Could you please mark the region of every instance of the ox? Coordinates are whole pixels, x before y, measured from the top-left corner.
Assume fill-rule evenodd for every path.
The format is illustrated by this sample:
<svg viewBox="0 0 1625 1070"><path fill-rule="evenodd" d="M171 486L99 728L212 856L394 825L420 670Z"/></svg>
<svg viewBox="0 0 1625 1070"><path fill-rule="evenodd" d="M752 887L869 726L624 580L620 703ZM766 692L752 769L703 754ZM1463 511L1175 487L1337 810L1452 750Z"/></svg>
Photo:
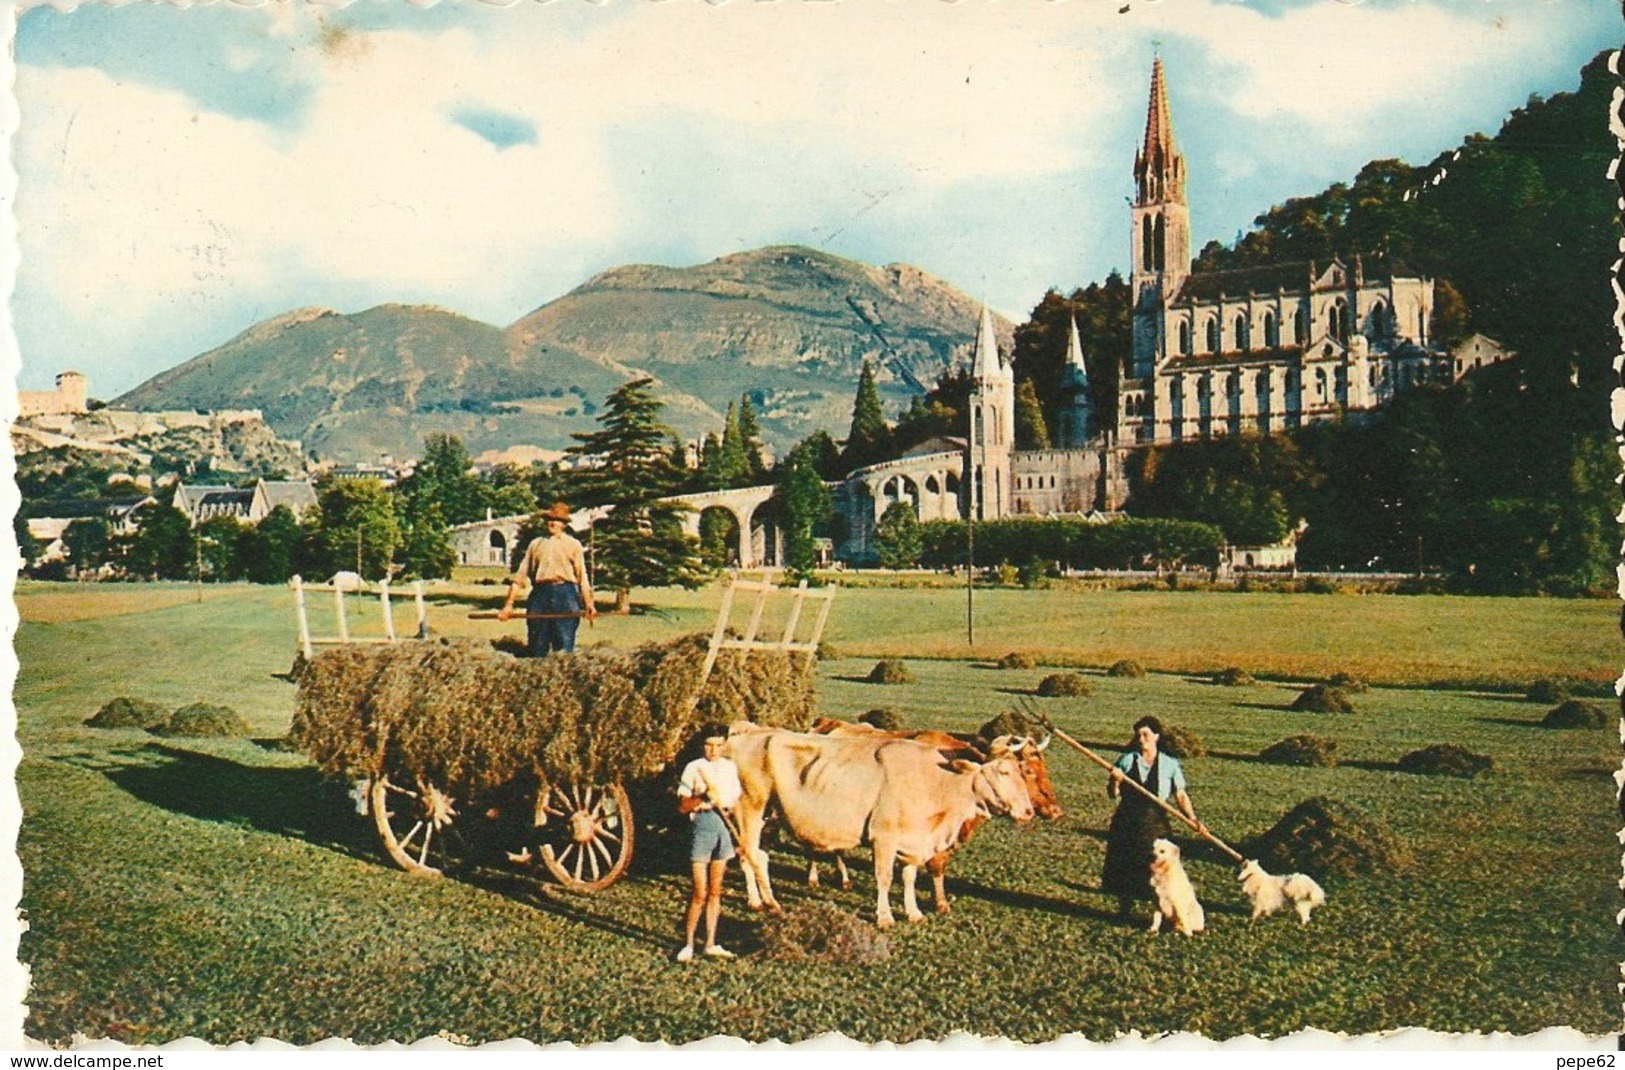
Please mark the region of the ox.
<svg viewBox="0 0 1625 1070"><path fill-rule="evenodd" d="M821 718L812 725L813 733L836 736L907 738L935 747L947 758L986 761L988 742L978 735L949 733L933 730L887 732L867 724ZM1047 735L1044 740L1013 748L1035 812L1048 821L1064 815L1048 772L1044 752L1051 740ZM945 888L945 870L953 848L932 857L927 866L932 876L934 909L939 914L947 914L950 908ZM850 890L851 884L844 858L836 852L833 856L841 889ZM979 816L962 826L958 843L965 843L983 819ZM817 858L809 855L807 886L818 887Z"/></svg>
<svg viewBox="0 0 1625 1070"><path fill-rule="evenodd" d="M959 843L965 824L990 813L1007 813L1019 822L1031 819L1034 810L1010 746L997 742L988 762L947 761L935 748L906 739L821 736L739 724L730 736L730 753L739 768L743 792L737 811L750 906L780 910L772 891L766 855L759 845L767 805L776 799L793 834L814 850L840 852L868 840L873 846L877 891L876 924L885 929L893 924L889 896L894 864L903 861L904 913L913 922L921 919L914 888L918 867Z"/></svg>

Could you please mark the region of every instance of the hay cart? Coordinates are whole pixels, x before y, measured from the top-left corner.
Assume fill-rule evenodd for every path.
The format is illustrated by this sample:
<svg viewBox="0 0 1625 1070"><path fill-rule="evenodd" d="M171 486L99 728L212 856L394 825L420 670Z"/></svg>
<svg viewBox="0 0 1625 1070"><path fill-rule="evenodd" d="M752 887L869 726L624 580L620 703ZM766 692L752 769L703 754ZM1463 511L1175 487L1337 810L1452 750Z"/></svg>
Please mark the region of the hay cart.
<svg viewBox="0 0 1625 1070"><path fill-rule="evenodd" d="M584 893L604 890L625 874L632 860L637 831L632 798L670 771L684 742L707 720L753 719L804 728L812 710L813 664L834 591L783 588L766 581L734 580L725 592L713 631L621 652L596 649L539 659L513 658L475 640L389 641L374 645L339 646L307 661L292 736L326 771L352 780L358 809L371 817L387 856L408 873L427 877L493 866ZM776 638L763 638L764 617L775 592L789 595L787 614L773 613ZM730 617L747 606L743 633L730 629ZM301 600L301 643L309 641ZM802 613L809 598L818 604L815 613Z"/></svg>

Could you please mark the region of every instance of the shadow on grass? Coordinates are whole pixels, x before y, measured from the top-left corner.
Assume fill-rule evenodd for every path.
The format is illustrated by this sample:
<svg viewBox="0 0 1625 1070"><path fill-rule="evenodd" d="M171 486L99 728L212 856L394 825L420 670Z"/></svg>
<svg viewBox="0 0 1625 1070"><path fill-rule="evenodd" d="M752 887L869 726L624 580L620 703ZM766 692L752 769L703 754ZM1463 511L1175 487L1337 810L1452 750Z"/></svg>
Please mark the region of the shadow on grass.
<svg viewBox="0 0 1625 1070"><path fill-rule="evenodd" d="M1501 717L1475 717L1474 720L1481 722L1508 725L1523 728L1545 729L1546 727L1541 719L1531 720Z"/></svg>
<svg viewBox="0 0 1625 1070"><path fill-rule="evenodd" d="M354 857L376 860L378 853L370 824L356 814L345 784L324 777L313 767L266 767L252 766L155 742L127 754L130 760L110 762L100 770L111 782L137 799L170 811L224 824L247 825L258 830L288 836Z"/></svg>
<svg viewBox="0 0 1625 1070"><path fill-rule="evenodd" d="M886 687L909 686L905 684L901 684L872 680L866 675L861 676L834 676L830 678L837 681Z"/></svg>
<svg viewBox="0 0 1625 1070"><path fill-rule="evenodd" d="M1282 704L1251 702L1237 702L1233 704L1240 708L1263 710L1272 712L1293 713L1310 712L1294 710L1290 703Z"/></svg>

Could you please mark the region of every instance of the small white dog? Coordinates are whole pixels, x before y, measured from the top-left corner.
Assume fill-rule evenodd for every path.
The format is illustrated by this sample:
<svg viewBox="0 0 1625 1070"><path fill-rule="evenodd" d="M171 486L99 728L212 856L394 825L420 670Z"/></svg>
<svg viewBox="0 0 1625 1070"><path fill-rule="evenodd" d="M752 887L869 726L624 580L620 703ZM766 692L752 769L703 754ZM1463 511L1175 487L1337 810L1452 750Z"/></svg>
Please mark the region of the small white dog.
<svg viewBox="0 0 1625 1070"><path fill-rule="evenodd" d="M1302 924L1308 924L1312 910L1325 903L1325 893L1316 881L1304 874L1296 873L1283 876L1272 875L1263 870L1256 860L1246 860L1237 875L1244 892L1253 903L1253 920L1276 912L1290 901L1296 910Z"/></svg>
<svg viewBox="0 0 1625 1070"><path fill-rule="evenodd" d="M1150 884L1157 898L1157 909L1150 926L1150 932L1159 932L1165 917L1181 935L1189 936L1205 928L1205 914L1181 862L1179 847L1168 839L1158 839L1154 842Z"/></svg>

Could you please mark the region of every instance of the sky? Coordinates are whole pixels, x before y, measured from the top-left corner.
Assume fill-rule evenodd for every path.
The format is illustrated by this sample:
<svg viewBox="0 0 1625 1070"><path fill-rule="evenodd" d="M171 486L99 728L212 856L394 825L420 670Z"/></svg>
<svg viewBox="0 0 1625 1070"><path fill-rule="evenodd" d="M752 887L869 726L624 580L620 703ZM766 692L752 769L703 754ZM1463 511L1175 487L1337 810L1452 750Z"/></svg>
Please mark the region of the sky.
<svg viewBox="0 0 1625 1070"><path fill-rule="evenodd" d="M314 304L352 313L387 302L435 304L502 327L607 269L626 263L694 264L767 244L800 243L873 264L910 262L1021 321L1049 287L1069 290L1128 267L1133 154L1143 131L1151 58L1163 56L1177 140L1186 155L1194 246L1233 239L1269 206L1347 179L1374 157L1425 163L1476 131L1490 133L1531 95L1573 90L1582 63L1622 38L1615 0L914 0L843 3L830 0L530 0L506 7L466 0L429 7L365 0L343 7L270 2L260 5L31 7L18 20L15 49L18 264L11 312L20 358L19 389L46 389L61 369L86 373L92 397L109 399L279 313Z"/></svg>

